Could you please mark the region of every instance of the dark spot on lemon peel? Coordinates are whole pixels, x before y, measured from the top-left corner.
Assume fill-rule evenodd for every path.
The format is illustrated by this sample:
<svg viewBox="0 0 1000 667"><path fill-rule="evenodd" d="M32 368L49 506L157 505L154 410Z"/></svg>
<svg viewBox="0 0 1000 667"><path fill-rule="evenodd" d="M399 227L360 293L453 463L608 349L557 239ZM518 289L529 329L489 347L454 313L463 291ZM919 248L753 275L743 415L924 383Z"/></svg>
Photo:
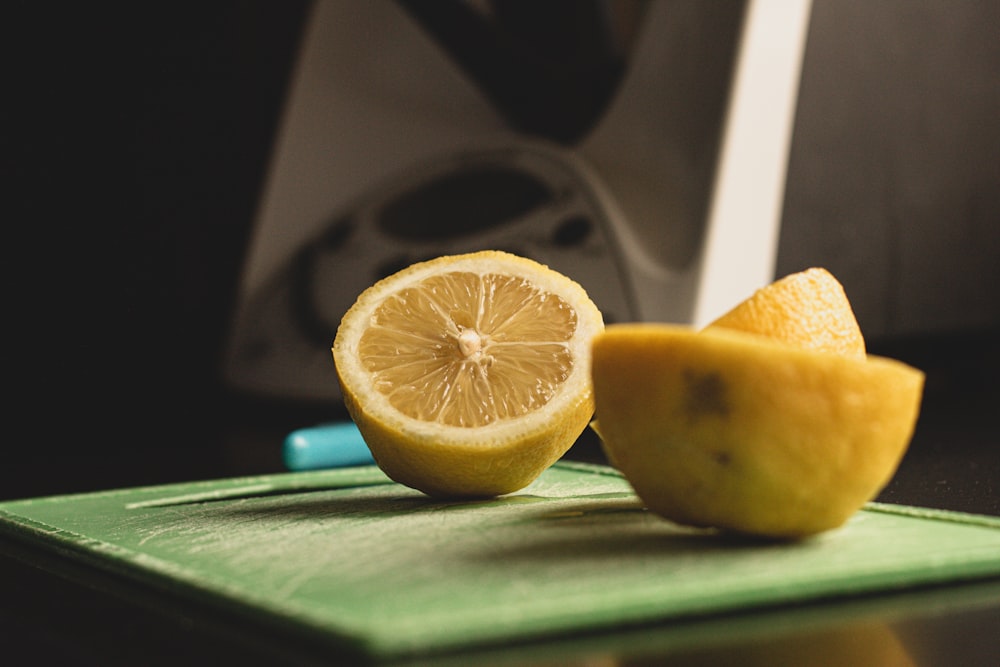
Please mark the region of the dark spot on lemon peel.
<svg viewBox="0 0 1000 667"><path fill-rule="evenodd" d="M730 453L722 451L715 451L710 454L712 459L721 466L725 467L729 465L732 461L732 457Z"/></svg>
<svg viewBox="0 0 1000 667"><path fill-rule="evenodd" d="M683 371L683 379L685 386L685 406L688 417L692 421L704 416L710 416L727 417L730 411L730 407L725 395L725 383L720 374L716 373L699 373L689 369Z"/></svg>

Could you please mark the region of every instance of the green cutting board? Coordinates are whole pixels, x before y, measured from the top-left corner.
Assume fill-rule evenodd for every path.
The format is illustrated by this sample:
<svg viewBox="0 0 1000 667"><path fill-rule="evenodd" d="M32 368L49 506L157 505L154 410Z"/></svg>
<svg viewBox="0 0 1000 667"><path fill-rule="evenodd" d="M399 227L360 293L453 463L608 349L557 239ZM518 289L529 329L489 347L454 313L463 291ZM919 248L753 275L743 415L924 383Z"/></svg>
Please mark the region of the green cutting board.
<svg viewBox="0 0 1000 667"><path fill-rule="evenodd" d="M681 528L642 509L626 481L610 468L560 462L522 492L489 501L443 502L390 482L376 467L363 467L191 483L42 498L0 503L0 539L146 588L230 611L381 658L679 619L705 614L1000 575L1000 518L871 503L842 528L802 542L780 543L741 540L712 532Z"/></svg>

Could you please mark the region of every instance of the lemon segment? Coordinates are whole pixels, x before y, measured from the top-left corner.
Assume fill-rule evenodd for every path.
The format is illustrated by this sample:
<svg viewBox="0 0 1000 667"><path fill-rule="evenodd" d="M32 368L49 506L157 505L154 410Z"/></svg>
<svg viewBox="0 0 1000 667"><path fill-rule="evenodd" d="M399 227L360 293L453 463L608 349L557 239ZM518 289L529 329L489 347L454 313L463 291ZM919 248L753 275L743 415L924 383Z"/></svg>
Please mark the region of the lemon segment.
<svg viewBox="0 0 1000 667"><path fill-rule="evenodd" d="M594 339L592 365L598 430L610 462L620 469L649 509L679 523L779 538L803 537L838 527L889 482L908 446L918 415L924 379L923 373L902 363L873 356L861 359L834 353L802 349L765 337L719 327L697 332L677 325L613 325Z"/></svg>
<svg viewBox="0 0 1000 667"><path fill-rule="evenodd" d="M822 268L811 268L784 277L758 290L754 294L708 325L707 329L722 327L767 336L804 349L825 350L860 359L866 357L866 345L860 328L843 286L830 272Z"/></svg>
<svg viewBox="0 0 1000 667"><path fill-rule="evenodd" d="M378 464L394 480L434 496L490 496L510 493L526 486L567 451L594 414L589 358L590 342L604 327L600 312L580 285L537 262L495 250L439 258L412 266L371 286L342 319L332 351L345 403Z"/></svg>

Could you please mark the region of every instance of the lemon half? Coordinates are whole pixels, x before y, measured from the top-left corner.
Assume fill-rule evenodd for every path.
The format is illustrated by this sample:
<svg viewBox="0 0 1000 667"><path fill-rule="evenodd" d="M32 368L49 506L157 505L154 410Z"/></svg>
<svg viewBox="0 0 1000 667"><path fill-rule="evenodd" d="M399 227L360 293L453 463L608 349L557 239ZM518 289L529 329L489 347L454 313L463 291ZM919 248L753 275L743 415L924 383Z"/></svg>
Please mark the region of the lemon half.
<svg viewBox="0 0 1000 667"><path fill-rule="evenodd" d="M592 338L604 328L602 315L581 286L561 274L532 260L496 250L437 258L411 266L367 288L343 318L333 345L333 356L345 403L380 468L393 480L435 496L492 496L513 492L527 485L568 450L594 414L589 352Z"/></svg>
<svg viewBox="0 0 1000 667"><path fill-rule="evenodd" d="M803 537L838 527L885 486L894 473L910 441L918 414L924 379L923 373L900 362L872 356L862 359L824 351L806 350L762 336L718 327L697 331L670 325L613 325L594 339L592 363L598 430L611 463L620 469L649 509L679 523L781 538Z"/></svg>

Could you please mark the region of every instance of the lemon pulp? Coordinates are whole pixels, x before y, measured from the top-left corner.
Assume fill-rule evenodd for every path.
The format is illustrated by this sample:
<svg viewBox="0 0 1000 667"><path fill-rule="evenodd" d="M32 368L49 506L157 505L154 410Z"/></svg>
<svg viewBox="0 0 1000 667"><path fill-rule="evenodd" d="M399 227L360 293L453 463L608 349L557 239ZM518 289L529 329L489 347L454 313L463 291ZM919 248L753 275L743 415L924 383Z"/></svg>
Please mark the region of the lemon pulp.
<svg viewBox="0 0 1000 667"><path fill-rule="evenodd" d="M418 420L462 427L482 426L498 420L519 417L546 405L569 376L574 361L568 345L576 330L576 313L563 298L542 291L523 278L497 274L478 275L470 272L453 272L431 277L386 299L373 315L372 322L360 340L359 356L375 387L400 412Z"/></svg>

